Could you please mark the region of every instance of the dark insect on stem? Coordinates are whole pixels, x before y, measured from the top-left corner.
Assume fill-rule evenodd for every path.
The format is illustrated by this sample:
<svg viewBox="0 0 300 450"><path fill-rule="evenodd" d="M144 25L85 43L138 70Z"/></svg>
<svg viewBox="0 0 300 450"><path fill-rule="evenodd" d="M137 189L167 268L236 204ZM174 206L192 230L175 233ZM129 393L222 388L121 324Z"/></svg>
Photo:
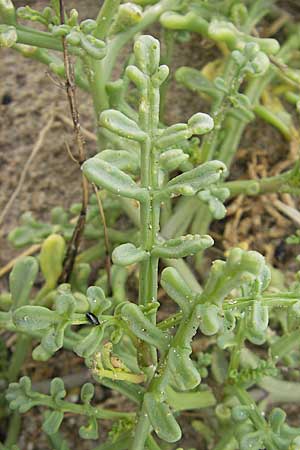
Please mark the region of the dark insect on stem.
<svg viewBox="0 0 300 450"><path fill-rule="evenodd" d="M86 315L87 320L91 323L89 324L91 324L95 326L100 325L100 323L98 319L93 313L89 312L87 312Z"/></svg>

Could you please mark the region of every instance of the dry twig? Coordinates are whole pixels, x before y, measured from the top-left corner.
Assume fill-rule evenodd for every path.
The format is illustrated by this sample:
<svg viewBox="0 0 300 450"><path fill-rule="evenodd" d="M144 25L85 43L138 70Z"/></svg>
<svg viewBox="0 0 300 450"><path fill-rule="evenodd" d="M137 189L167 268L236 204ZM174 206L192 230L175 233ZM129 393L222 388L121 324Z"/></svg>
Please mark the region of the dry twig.
<svg viewBox="0 0 300 450"><path fill-rule="evenodd" d="M73 66L71 62L65 37L62 37L63 51L63 56L66 76L65 87L67 94L70 109L71 113L75 138L78 150L78 155L75 157L67 147L68 152L73 160L77 161L80 167L84 163L86 159L85 142L83 137L83 133L80 122L79 112L77 104L75 80ZM65 282L69 281L78 251L85 224L88 201L88 181L82 173L82 202L81 211L71 239L69 243L65 260L62 274L60 278L60 282ZM105 217L101 201L98 195L97 188L93 185L97 198L100 213L103 224L105 240L106 252L107 256L106 260L106 264L108 276L108 283L110 287L110 264L109 243L106 224ZM60 20L62 25L64 22L64 5L63 0L60 0ZM65 117L63 120L66 122Z"/></svg>
<svg viewBox="0 0 300 450"><path fill-rule="evenodd" d="M66 77L65 86L72 118L75 137L78 150L78 154L77 157L73 157L81 167L86 158L85 145L81 130L79 113L77 105L76 91L73 67L69 56L66 39L63 35L62 39L64 64ZM71 239L68 245L63 271L60 278L60 282L65 282L69 281L71 275L83 232L86 218L86 213L88 202L88 182L82 173L82 202L81 211L79 216ZM64 9L63 0L60 0L60 16L61 24L64 24Z"/></svg>
<svg viewBox="0 0 300 450"><path fill-rule="evenodd" d="M83 136L84 136L88 139L94 142L97 142L97 138L96 134L90 131L83 127L81 127L81 131ZM58 112L56 112L56 117L60 120L65 124L71 127L73 127L73 121L63 114Z"/></svg>
<svg viewBox="0 0 300 450"><path fill-rule="evenodd" d="M41 246L41 244L34 244L27 249L11 260L4 266L1 268L0 269L0 277L1 277L10 271L16 263L18 261L23 258L27 256L30 256L36 253L40 250Z"/></svg>
<svg viewBox="0 0 300 450"><path fill-rule="evenodd" d="M279 200L274 200L274 202L273 203L276 208L283 213L292 220L293 220L296 225L299 226L300 226L300 214L297 210L292 207L287 205Z"/></svg>

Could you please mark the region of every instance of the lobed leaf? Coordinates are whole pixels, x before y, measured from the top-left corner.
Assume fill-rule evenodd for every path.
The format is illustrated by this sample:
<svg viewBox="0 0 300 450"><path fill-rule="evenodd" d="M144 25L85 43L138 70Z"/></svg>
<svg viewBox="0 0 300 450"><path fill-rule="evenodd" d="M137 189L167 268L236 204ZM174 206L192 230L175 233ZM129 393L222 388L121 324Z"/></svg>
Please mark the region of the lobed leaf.
<svg viewBox="0 0 300 450"><path fill-rule="evenodd" d="M200 374L196 367L190 358L190 354L192 353L192 349L174 347L169 350L168 356L168 367L171 373L172 379L172 384L175 389L181 391L185 391L193 389L199 385L201 381Z"/></svg>
<svg viewBox="0 0 300 450"><path fill-rule="evenodd" d="M214 84L214 83L209 80L198 70L188 67L180 67L176 72L175 78L178 82L182 84L190 90L199 94L206 94L214 99L218 99L220 97L220 93Z"/></svg>
<svg viewBox="0 0 300 450"><path fill-rule="evenodd" d="M80 342L75 345L74 349L75 353L84 358L88 358L98 351L102 340L104 336L104 327L98 326L97 327L93 327L88 335L81 340Z"/></svg>
<svg viewBox="0 0 300 450"><path fill-rule="evenodd" d="M60 411L52 411L47 415L46 419L43 423L42 428L45 433L49 435L51 435L57 433L59 429L64 417L64 413Z"/></svg>
<svg viewBox="0 0 300 450"><path fill-rule="evenodd" d="M160 56L160 44L158 40L151 36L147 35L142 35L136 39L134 46L134 52L136 60L137 67L144 73L148 75L153 75L157 70L159 66Z"/></svg>
<svg viewBox="0 0 300 450"><path fill-rule="evenodd" d="M140 339L150 344L163 351L166 349L169 340L168 335L159 330L143 313L137 304L129 303L123 306L120 311L122 319L123 319L133 333Z"/></svg>
<svg viewBox="0 0 300 450"><path fill-rule="evenodd" d="M150 256L146 251L136 247L130 243L126 243L128 244L123 244L115 248L112 254L112 260L114 264L122 266L126 266L140 262L145 260Z"/></svg>
<svg viewBox="0 0 300 450"><path fill-rule="evenodd" d="M47 308L40 306L26 305L19 308L15 310L12 316L13 321L17 328L24 331L31 331L44 330L48 328L52 325L58 322L58 317L56 313L52 311Z"/></svg>
<svg viewBox="0 0 300 450"><path fill-rule="evenodd" d="M160 165L164 170L168 171L172 171L176 169L190 157L182 151L184 150L178 149L171 149L164 152L160 155L159 161Z"/></svg>
<svg viewBox="0 0 300 450"><path fill-rule="evenodd" d="M206 188L211 184L218 182L224 174L226 170L225 166L222 162L218 161L210 161L199 166L176 177L169 181L164 189L163 193L176 194L180 193L183 195L192 195L201 189Z"/></svg>
<svg viewBox="0 0 300 450"><path fill-rule="evenodd" d="M101 126L118 135L125 138L134 140L139 142L143 142L147 136L144 131L140 129L136 122L127 117L126 115L119 111L110 109L102 112L100 116L99 123Z"/></svg>
<svg viewBox="0 0 300 450"><path fill-rule="evenodd" d="M96 157L107 162L112 165L123 171L126 171L134 173L138 170L139 165L139 161L137 155L129 151L125 150L113 150L107 149L100 152Z"/></svg>
<svg viewBox="0 0 300 450"><path fill-rule="evenodd" d="M151 393L146 393L144 397L144 402L147 413L151 424L155 432L159 438L165 441L170 443L178 441L181 437L181 430L170 409L168 405L155 398L155 396Z"/></svg>
<svg viewBox="0 0 300 450"><path fill-rule="evenodd" d="M202 113L195 113L188 121L188 126L191 133L191 135L201 135L206 133L212 130L214 126L214 122L212 118L208 114Z"/></svg>
<svg viewBox="0 0 300 450"><path fill-rule="evenodd" d="M212 246L214 242L210 236L206 235L191 235L187 235L165 241L163 244L157 245L154 247L151 253L154 256L165 258L181 258L192 255L196 253Z"/></svg>
<svg viewBox="0 0 300 450"><path fill-rule="evenodd" d="M175 301L183 312L186 317L191 311L192 303L194 299L195 295L177 271L177 270L171 267L168 267L163 270L161 277L161 284L164 289L169 296Z"/></svg>

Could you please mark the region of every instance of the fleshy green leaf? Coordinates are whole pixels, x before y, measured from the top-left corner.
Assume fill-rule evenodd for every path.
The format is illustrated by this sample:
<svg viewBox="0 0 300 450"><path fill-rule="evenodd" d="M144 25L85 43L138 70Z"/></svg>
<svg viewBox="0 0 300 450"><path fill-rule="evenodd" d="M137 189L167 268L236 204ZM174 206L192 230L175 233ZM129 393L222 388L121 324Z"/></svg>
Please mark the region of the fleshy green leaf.
<svg viewBox="0 0 300 450"><path fill-rule="evenodd" d="M214 126L214 122L212 118L207 114L203 113L197 113L191 117L188 121L188 126L190 130L192 135L197 134L197 135L201 135L206 133L212 130Z"/></svg>
<svg viewBox="0 0 300 450"><path fill-rule="evenodd" d="M214 242L210 236L206 235L187 235L165 241L163 244L155 246L152 251L152 256L157 256L163 258L180 258L192 255L207 248L212 246Z"/></svg>
<svg viewBox="0 0 300 450"><path fill-rule="evenodd" d="M81 34L81 44L82 48L86 51L88 55L97 60L102 59L105 57L106 53L106 46L104 41L98 39L91 35L87 35Z"/></svg>
<svg viewBox="0 0 300 450"><path fill-rule="evenodd" d="M142 35L136 39L134 46L134 52L138 68L144 73L148 75L153 75L157 70L159 66L160 56L160 44L158 40L151 36L147 35Z"/></svg>
<svg viewBox="0 0 300 450"><path fill-rule="evenodd" d="M58 320L57 314L47 308L40 306L35 306L27 305L19 308L15 310L12 317L14 323L18 329L26 331L30 331L43 330L49 328L53 324L57 322Z"/></svg>
<svg viewBox="0 0 300 450"><path fill-rule="evenodd" d="M121 315L122 319L126 322L132 332L140 339L154 346L159 349L164 350L166 349L168 342L168 336L161 331L152 323L146 317L141 310L138 305L130 303L124 305L121 309Z"/></svg>
<svg viewBox="0 0 300 450"><path fill-rule="evenodd" d="M164 130L163 131L156 141L156 143L157 147L162 148L167 148L177 144L191 137L191 132L187 125L183 123L179 123L169 127Z"/></svg>
<svg viewBox="0 0 300 450"><path fill-rule="evenodd" d="M186 154L180 149L171 149L162 153L160 156L159 163L160 161L160 166L164 169L168 171L172 171L176 169L184 162L190 157Z"/></svg>
<svg viewBox="0 0 300 450"><path fill-rule="evenodd" d="M99 122L101 126L122 137L140 142L144 141L146 139L146 135L133 120L130 119L121 112L116 110L106 110L101 113Z"/></svg>
<svg viewBox="0 0 300 450"><path fill-rule="evenodd" d="M219 330L221 325L221 321L219 315L219 310L217 306L215 305L203 305L201 313L200 329L202 333L208 336L210 336L216 334Z"/></svg>
<svg viewBox="0 0 300 450"><path fill-rule="evenodd" d="M90 311L97 316L101 314L108 309L111 305L111 301L106 298L105 295L104 291L98 286L90 286L87 290L87 299L89 303L90 307Z"/></svg>
<svg viewBox="0 0 300 450"><path fill-rule="evenodd" d="M148 194L147 190L138 186L129 175L126 174L113 165L97 157L93 157L85 162L82 167L83 172L89 181L93 182L97 185L105 188L115 194L122 196L136 199L140 201L144 201Z"/></svg>
<svg viewBox="0 0 300 450"><path fill-rule="evenodd" d="M9 281L10 290L14 309L21 306L25 305L27 303L30 293L32 287L38 273L38 264L36 259L29 256L17 262L14 267L10 274Z"/></svg>
<svg viewBox="0 0 300 450"><path fill-rule="evenodd" d="M201 95L206 94L210 96L215 99L220 97L220 93L213 83L209 80L198 70L188 67L180 67L176 72L176 80L192 91L197 93Z"/></svg>
<svg viewBox="0 0 300 450"><path fill-rule="evenodd" d="M82 357L87 358L93 355L99 348L104 335L104 327L100 325L92 328L89 334L78 343L75 345L74 350L78 355Z"/></svg>
<svg viewBox="0 0 300 450"><path fill-rule="evenodd" d="M121 266L125 266L137 263L142 261L150 257L146 251L136 247L130 243L126 243L128 244L123 244L115 248L112 254L113 263Z"/></svg>
<svg viewBox="0 0 300 450"><path fill-rule="evenodd" d="M86 439L91 439L95 440L98 439L98 425L97 420L95 417L91 417L90 416L89 421L87 426L81 426L79 430L79 434L81 438Z"/></svg>
<svg viewBox="0 0 300 450"><path fill-rule="evenodd" d="M142 18L142 9L140 6L130 3L127 3L120 5L115 19L110 29L110 34L116 34L126 30L138 23Z"/></svg>
<svg viewBox="0 0 300 450"><path fill-rule="evenodd" d="M161 276L161 284L164 289L169 296L178 304L184 315L188 315L190 313L192 304L194 298L194 294L189 287L185 282L177 271L177 270L171 267L167 267L169 268L164 269Z"/></svg>
<svg viewBox="0 0 300 450"><path fill-rule="evenodd" d="M43 423L42 428L45 433L49 435L55 434L59 429L64 417L64 413L60 411L53 411L48 414L48 415L46 419Z"/></svg>
<svg viewBox="0 0 300 450"><path fill-rule="evenodd" d="M192 195L201 189L205 188L209 185L217 182L224 175L226 168L222 162L218 161L212 161L203 164L197 167L174 178L166 184L165 192L172 194ZM188 191L185 191L187 187Z"/></svg>
<svg viewBox="0 0 300 450"><path fill-rule="evenodd" d="M155 432L159 438L165 441L170 443L178 441L181 437L181 430L172 413L169 407L166 403L161 402L160 399L156 399L154 395L150 393L146 393L144 397L144 402L149 419L152 426Z"/></svg>
<svg viewBox="0 0 300 450"><path fill-rule="evenodd" d="M66 395L65 386L64 388L64 383L63 379L59 378L60 377L56 377L51 380L50 388L50 392L51 396L56 403L59 403Z"/></svg>
<svg viewBox="0 0 300 450"><path fill-rule="evenodd" d="M186 391L194 388L200 384L201 378L199 372L190 358L192 350L187 348L179 348L175 347L171 348L168 354L168 366L170 370L172 376L173 382L173 387L181 391Z"/></svg>
<svg viewBox="0 0 300 450"><path fill-rule="evenodd" d="M82 386L81 390L81 394L80 395L82 402L87 403L89 403L93 397L94 395L95 389L93 384L91 383L86 383Z"/></svg>
<svg viewBox="0 0 300 450"><path fill-rule="evenodd" d="M0 48L2 47L7 48L12 47L17 41L17 32L15 27L3 24L0 24Z"/></svg>
<svg viewBox="0 0 300 450"><path fill-rule="evenodd" d="M63 269L63 263L65 255L65 251L66 247L63 237L57 234L52 234L46 239L42 245L41 251L39 257L41 270L45 278L46 282L48 286L53 288L55 287Z"/></svg>
<svg viewBox="0 0 300 450"><path fill-rule="evenodd" d="M100 152L97 156L97 158L101 159L116 167L121 170L128 172L134 173L138 170L139 163L137 155L129 151L123 150L113 150L107 149Z"/></svg>

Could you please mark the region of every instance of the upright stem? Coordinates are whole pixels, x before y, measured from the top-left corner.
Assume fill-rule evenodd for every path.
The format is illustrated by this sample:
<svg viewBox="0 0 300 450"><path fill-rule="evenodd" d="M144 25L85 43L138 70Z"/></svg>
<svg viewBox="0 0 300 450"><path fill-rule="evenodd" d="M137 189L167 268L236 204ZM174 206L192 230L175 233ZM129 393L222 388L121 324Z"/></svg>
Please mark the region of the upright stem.
<svg viewBox="0 0 300 450"><path fill-rule="evenodd" d="M107 35L113 19L118 9L120 4L120 0L104 0L103 4L100 10L96 20L97 26L96 30L94 32L94 36L99 39L104 39Z"/></svg>
<svg viewBox="0 0 300 450"><path fill-rule="evenodd" d="M89 77L90 83L90 89L93 101L96 118L96 122L98 120L100 113L104 110L109 108L109 101L108 96L106 90L106 84L109 79L110 73L107 72L106 66L103 60L95 60L91 58L89 63L90 71Z"/></svg>
<svg viewBox="0 0 300 450"><path fill-rule="evenodd" d="M268 450L277 450L278 446L274 445L268 433L268 424L259 410L255 402L252 398L248 393L248 392L241 387L236 386L232 389L234 393L242 405L248 406L249 410L249 414L252 422L256 429L264 432L263 439L265 445Z"/></svg>
<svg viewBox="0 0 300 450"><path fill-rule="evenodd" d="M236 338L236 344L232 349L230 357L230 361L228 370L227 372L228 376L230 376L234 370L238 370L240 362L240 359L242 347L244 343L245 335L245 322L244 318L241 318L238 323L237 327Z"/></svg>
<svg viewBox="0 0 300 450"><path fill-rule="evenodd" d="M141 147L141 185L150 191L149 201L141 204L140 211L141 237L141 247L145 250L150 252L156 241L159 230L160 207L160 203L153 199L152 190L158 187L158 155L153 143L153 136L158 126L159 116L158 118L159 104L159 88L153 87L149 79L147 86L142 93L142 98L140 112L140 126L148 135L148 137ZM157 287L158 257L151 256L150 258L140 263L139 301L140 304L146 304L157 300Z"/></svg>
<svg viewBox="0 0 300 450"><path fill-rule="evenodd" d="M228 99L228 95L224 93L215 100L212 106L211 114L214 120L214 128L211 133L208 134L204 137L203 144L201 147L201 160L204 162L212 160L214 158L216 149L218 144L219 136L224 120L228 111L228 106L230 106ZM226 64L223 77L227 86L231 93L235 94L239 86L240 81L238 76L239 70L232 58L229 58Z"/></svg>
<svg viewBox="0 0 300 450"><path fill-rule="evenodd" d="M226 130L228 130L223 140L217 149L216 158L225 163L229 171L231 164L239 145L243 133L247 124L244 120L228 117L226 120ZM270 67L266 74L262 77L255 79L249 83L245 93L253 106L257 103L264 89L269 84L276 74L274 67ZM208 208L204 204L201 209L201 213L198 214L198 220L194 225L192 231L199 233L206 233L211 222L211 214ZM291 52L297 45L296 40L292 36L281 49L278 56L280 56L285 62L291 57ZM202 261L202 256L199 252L196 258L196 265L198 270L200 269Z"/></svg>

